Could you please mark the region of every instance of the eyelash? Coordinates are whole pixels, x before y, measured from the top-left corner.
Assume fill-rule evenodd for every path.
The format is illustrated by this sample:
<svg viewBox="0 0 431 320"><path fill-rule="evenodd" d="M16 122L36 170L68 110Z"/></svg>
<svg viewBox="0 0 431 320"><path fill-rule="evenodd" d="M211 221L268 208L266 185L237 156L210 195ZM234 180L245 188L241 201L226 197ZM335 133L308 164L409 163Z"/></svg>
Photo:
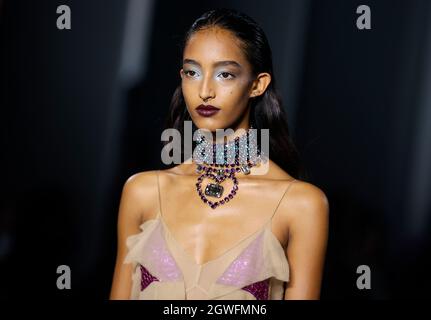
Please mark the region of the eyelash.
<svg viewBox="0 0 431 320"><path fill-rule="evenodd" d="M226 72L222 72L218 74L220 75L224 74L225 75L229 75L227 76L231 78L228 78L222 77L223 80L231 80L235 78L235 75L231 74L233 73ZM185 70L184 73L187 77L193 77L195 76L188 74L192 72L197 73L196 71L192 70Z"/></svg>

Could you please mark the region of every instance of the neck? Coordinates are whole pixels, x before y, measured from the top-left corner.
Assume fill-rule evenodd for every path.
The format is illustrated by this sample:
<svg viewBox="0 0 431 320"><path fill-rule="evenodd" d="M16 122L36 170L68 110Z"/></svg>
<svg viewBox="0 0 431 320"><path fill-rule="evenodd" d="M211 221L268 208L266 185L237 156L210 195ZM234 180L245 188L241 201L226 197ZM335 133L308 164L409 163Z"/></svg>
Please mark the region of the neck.
<svg viewBox="0 0 431 320"><path fill-rule="evenodd" d="M250 128L252 127L243 127L239 128L234 129L236 130L229 129L223 132L224 131L220 132L217 136L217 132L212 132L212 142L216 144L221 144L225 143L232 142L238 137L245 136Z"/></svg>
<svg viewBox="0 0 431 320"><path fill-rule="evenodd" d="M206 139L204 134L197 141L197 145L193 151L194 156L193 156L197 163L201 163L211 165L217 164L224 165L230 164L232 166L243 164L245 164L249 161L256 162L258 154L256 134L249 130L237 130L226 137L224 141L219 137L218 141L222 142L213 141L211 142ZM248 129L253 129L252 127Z"/></svg>

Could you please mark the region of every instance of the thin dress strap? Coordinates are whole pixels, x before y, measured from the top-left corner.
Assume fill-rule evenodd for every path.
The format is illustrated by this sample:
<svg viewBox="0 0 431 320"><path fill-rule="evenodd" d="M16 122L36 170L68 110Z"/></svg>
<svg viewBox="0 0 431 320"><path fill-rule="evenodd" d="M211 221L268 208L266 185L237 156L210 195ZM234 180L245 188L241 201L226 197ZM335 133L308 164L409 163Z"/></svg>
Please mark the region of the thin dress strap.
<svg viewBox="0 0 431 320"><path fill-rule="evenodd" d="M290 188L292 184L296 181L297 181L296 179L292 179L291 181L286 188L275 209L271 216L272 217L268 220L271 221L272 221L274 216L277 211L279 206L285 195Z"/></svg>
<svg viewBox="0 0 431 320"><path fill-rule="evenodd" d="M158 197L158 205L159 209L158 210L157 217L161 217L162 213L161 195L160 189L159 176L159 170L156 170L157 181Z"/></svg>

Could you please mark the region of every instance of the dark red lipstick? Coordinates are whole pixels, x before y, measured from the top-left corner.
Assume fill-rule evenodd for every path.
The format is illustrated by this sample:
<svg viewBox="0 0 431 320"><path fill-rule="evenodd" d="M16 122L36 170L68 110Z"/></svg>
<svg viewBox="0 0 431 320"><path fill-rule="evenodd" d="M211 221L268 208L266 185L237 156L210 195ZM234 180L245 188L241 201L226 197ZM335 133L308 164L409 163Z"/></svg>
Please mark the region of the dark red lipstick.
<svg viewBox="0 0 431 320"><path fill-rule="evenodd" d="M209 117L215 115L221 109L211 105L206 105L200 104L196 109L199 115L206 117Z"/></svg>

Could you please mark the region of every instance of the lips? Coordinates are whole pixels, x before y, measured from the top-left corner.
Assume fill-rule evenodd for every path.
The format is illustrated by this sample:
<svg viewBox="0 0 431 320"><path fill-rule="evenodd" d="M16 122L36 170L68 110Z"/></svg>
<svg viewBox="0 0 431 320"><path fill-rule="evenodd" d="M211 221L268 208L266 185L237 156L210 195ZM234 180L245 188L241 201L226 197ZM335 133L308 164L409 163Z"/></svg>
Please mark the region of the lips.
<svg viewBox="0 0 431 320"><path fill-rule="evenodd" d="M208 117L212 116L217 113L220 109L211 105L199 105L196 109L199 115L206 117Z"/></svg>

